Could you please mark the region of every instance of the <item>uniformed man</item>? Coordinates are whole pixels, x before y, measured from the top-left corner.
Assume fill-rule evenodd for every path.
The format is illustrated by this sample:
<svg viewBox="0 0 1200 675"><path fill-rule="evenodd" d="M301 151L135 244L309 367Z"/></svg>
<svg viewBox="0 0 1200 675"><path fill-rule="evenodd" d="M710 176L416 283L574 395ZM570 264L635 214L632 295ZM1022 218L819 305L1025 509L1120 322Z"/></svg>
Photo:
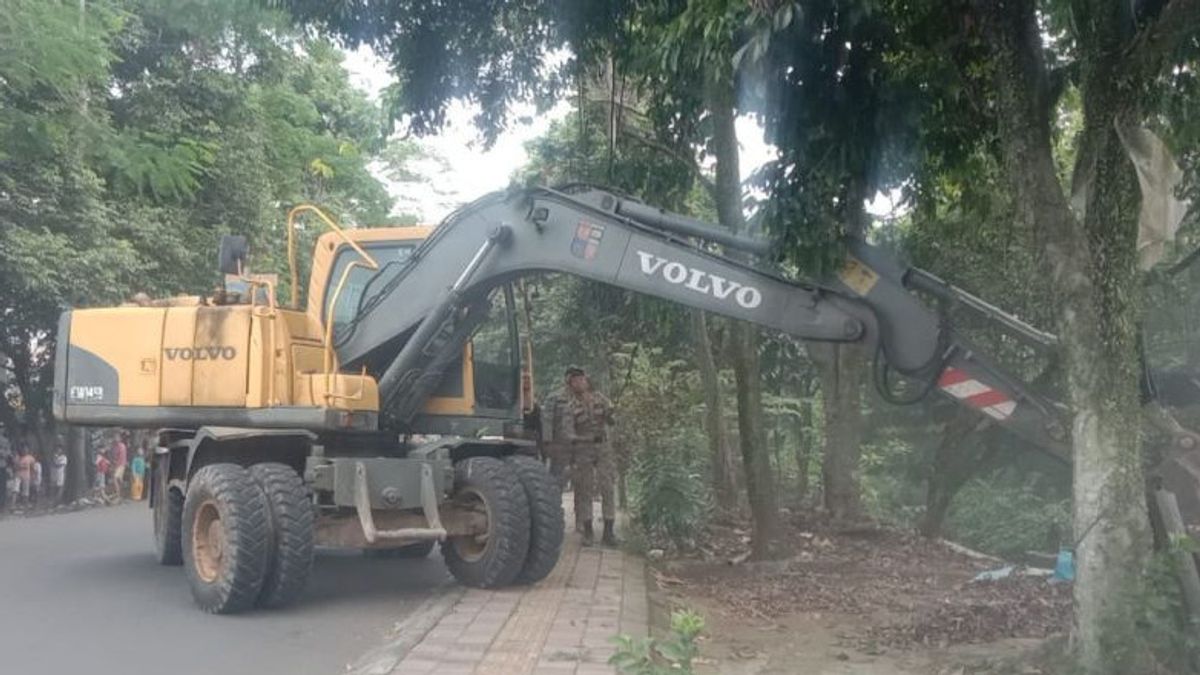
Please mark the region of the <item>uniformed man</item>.
<svg viewBox="0 0 1200 675"><path fill-rule="evenodd" d="M566 414L567 401L570 397L568 382L572 372L583 371L572 365L565 372L563 385L546 396L543 400L540 411L542 449L544 458L548 459L551 473L558 480L560 488L564 488L567 480L570 461L570 443L563 437L563 420Z"/></svg>
<svg viewBox="0 0 1200 675"><path fill-rule="evenodd" d="M568 399L562 425L562 435L570 444L571 469L570 474L574 489L577 529L582 530L584 545L590 545L594 542L593 519L593 501L597 496L601 499L604 524L603 545L616 547L615 526L615 503L616 459L609 438L609 428L614 422L612 405L608 398L593 389L583 369L574 367L567 371Z"/></svg>

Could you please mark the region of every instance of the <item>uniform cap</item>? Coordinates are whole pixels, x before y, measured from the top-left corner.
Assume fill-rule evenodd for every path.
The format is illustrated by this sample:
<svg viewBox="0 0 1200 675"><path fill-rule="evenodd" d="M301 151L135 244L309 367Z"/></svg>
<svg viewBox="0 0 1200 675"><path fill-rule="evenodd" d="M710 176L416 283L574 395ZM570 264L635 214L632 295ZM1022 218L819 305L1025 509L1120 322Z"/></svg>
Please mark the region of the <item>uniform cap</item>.
<svg viewBox="0 0 1200 675"><path fill-rule="evenodd" d="M569 365L565 370L565 377L569 377L577 375L587 375L583 368L576 365Z"/></svg>

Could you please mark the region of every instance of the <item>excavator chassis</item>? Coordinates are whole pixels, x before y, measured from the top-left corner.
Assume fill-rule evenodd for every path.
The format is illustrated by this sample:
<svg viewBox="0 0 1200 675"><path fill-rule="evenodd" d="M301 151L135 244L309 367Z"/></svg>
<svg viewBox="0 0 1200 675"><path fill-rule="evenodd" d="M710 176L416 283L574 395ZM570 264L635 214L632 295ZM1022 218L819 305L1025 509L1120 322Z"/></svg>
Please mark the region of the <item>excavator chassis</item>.
<svg viewBox="0 0 1200 675"><path fill-rule="evenodd" d="M552 569L561 548L561 536L548 547L530 548L531 533L561 532L562 516L557 483L530 454L533 443L518 440L449 438L418 445L388 442L383 434L374 439L287 429L207 427L195 431L175 429L159 431L160 444L151 462L150 506L155 511L155 535L161 563L186 565L200 606L220 614L241 611L253 604L276 606L292 601L302 590L315 546L424 555L440 542L449 571L464 584L480 587L504 586L515 581L536 581ZM260 598L216 597L222 590L216 569L223 569L211 550L242 545L238 555L254 557L256 543L231 540L209 547L202 532L214 518L244 519L229 531L240 531L254 525L254 514L236 515L255 507L270 515ZM257 480L264 504L244 495L226 501L218 491L205 501L214 504L198 527L183 504L196 501L216 472L231 480ZM287 597L264 600L270 582L286 572L291 575ZM553 494L556 509L535 506L533 496ZM501 545L516 540L519 546Z"/></svg>

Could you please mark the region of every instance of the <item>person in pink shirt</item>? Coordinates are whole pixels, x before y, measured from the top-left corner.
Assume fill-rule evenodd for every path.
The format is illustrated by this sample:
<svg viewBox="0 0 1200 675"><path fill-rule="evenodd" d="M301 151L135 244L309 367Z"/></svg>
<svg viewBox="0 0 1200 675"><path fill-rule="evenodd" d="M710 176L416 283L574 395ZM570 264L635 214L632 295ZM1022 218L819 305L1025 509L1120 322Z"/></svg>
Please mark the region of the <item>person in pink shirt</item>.
<svg viewBox="0 0 1200 675"><path fill-rule="evenodd" d="M33 481L33 477L34 465L37 461L28 448L23 447L20 452L20 456L17 462L17 474L19 482L19 498L26 506L31 505L31 492Z"/></svg>
<svg viewBox="0 0 1200 675"><path fill-rule="evenodd" d="M96 453L95 462L95 487L97 495L103 497L107 484L107 480L110 469L110 461L105 455L105 451L101 450Z"/></svg>
<svg viewBox="0 0 1200 675"><path fill-rule="evenodd" d="M112 480L117 498L120 499L123 494L123 481L128 461L128 451L125 439L126 432L118 432L114 437L114 441L111 447L110 456L112 476Z"/></svg>

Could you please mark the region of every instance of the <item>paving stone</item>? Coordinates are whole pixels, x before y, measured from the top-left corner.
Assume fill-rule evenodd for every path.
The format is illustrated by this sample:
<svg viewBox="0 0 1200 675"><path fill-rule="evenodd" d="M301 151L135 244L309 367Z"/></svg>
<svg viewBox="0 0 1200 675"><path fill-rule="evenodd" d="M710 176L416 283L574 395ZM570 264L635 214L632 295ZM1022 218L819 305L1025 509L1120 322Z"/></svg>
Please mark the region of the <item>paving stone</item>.
<svg viewBox="0 0 1200 675"><path fill-rule="evenodd" d="M577 675L612 675L616 672L614 668L605 664L580 664L574 673Z"/></svg>
<svg viewBox="0 0 1200 675"><path fill-rule="evenodd" d="M406 656L406 658L410 656L427 659L439 659L447 651L447 647L439 645L429 645L422 642L415 646Z"/></svg>
<svg viewBox="0 0 1200 675"><path fill-rule="evenodd" d="M533 675L574 675L576 666L574 663L550 663L539 661L538 665L534 665L533 671Z"/></svg>
<svg viewBox="0 0 1200 675"><path fill-rule="evenodd" d="M439 665L434 672L438 675L474 675L476 668L476 664L448 664L444 663ZM398 673L402 673L402 671L395 671Z"/></svg>
<svg viewBox="0 0 1200 675"><path fill-rule="evenodd" d="M402 660L397 667L396 672L401 672L407 675L425 675L435 673L441 663L439 660L413 657L412 655Z"/></svg>
<svg viewBox="0 0 1200 675"><path fill-rule="evenodd" d="M611 639L620 633L641 636L647 635L648 604L643 560L619 550L581 546L580 535L572 533L567 537L559 564L546 579L537 584L498 590L469 589L458 601L393 668L392 675L458 675L613 675L616 671L606 663L616 649ZM573 522L568 496L566 502L567 522Z"/></svg>

